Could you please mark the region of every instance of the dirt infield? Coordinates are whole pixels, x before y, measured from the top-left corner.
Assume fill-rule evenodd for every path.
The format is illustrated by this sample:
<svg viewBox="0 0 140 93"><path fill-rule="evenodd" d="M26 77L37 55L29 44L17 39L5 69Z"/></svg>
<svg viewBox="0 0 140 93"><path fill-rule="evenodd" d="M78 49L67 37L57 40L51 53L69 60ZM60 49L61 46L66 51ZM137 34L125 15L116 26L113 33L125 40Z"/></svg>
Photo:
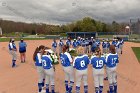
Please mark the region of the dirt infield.
<svg viewBox="0 0 140 93"><path fill-rule="evenodd" d="M8 43L5 42L1 43L0 44L0 93L37 93L37 82L38 78L35 66L34 67L34 63L32 60L32 55L36 47L40 45L41 44L48 46L52 46L51 45L52 40L40 40L32 41L28 40L30 41L26 41L28 46L27 51L27 62L25 63L20 63L19 56L19 52L18 55L18 59L17 61L18 67L17 67L13 69L11 67L11 57L8 52ZM140 72L139 74L140 69L140 65L133 52L131 48L132 47L139 46L140 48L140 43L134 43L126 42L124 48L123 53L120 57L120 62L117 70L118 74L118 93L140 93ZM61 66L60 64L56 66L55 79L56 91L58 91L60 93L65 93L64 84L64 74ZM93 82L91 66L89 66L88 75L88 81L89 89L89 93L94 93L94 82ZM108 88L108 82L106 81L105 80L104 91L103 93L107 93L106 92ZM18 45L18 42L16 42L16 45ZM82 87L81 93L82 93L83 89Z"/></svg>

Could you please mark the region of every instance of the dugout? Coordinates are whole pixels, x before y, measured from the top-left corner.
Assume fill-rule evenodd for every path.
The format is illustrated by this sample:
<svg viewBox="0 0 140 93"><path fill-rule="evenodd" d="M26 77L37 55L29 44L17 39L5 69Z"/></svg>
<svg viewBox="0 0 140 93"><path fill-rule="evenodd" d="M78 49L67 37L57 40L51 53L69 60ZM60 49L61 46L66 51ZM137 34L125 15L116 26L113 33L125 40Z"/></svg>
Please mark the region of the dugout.
<svg viewBox="0 0 140 93"><path fill-rule="evenodd" d="M67 32L67 37L71 37L71 39L76 39L78 37L86 38L90 38L91 37L96 38L96 32Z"/></svg>

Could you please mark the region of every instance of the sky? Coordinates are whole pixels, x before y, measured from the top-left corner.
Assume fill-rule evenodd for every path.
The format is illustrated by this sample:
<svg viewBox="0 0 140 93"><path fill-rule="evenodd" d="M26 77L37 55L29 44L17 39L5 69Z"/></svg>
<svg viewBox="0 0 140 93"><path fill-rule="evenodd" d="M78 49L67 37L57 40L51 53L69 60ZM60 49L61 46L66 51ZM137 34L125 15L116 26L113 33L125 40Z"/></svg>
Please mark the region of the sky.
<svg viewBox="0 0 140 93"><path fill-rule="evenodd" d="M91 18L105 22L110 22L114 21L121 22L129 22L130 19L135 19L140 18L140 0L0 0L0 18L5 19L3 20L8 20L24 22L34 22L39 23L56 24L65 24L69 23L74 22L81 19L85 17L91 17Z"/></svg>

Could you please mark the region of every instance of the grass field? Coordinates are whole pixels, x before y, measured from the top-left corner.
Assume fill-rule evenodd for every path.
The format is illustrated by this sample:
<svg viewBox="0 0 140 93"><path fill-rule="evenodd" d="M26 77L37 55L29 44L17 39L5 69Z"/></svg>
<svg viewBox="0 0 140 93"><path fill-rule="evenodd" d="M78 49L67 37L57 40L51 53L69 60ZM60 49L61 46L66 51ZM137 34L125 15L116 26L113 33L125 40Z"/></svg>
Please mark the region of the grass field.
<svg viewBox="0 0 140 93"><path fill-rule="evenodd" d="M139 62L140 62L140 47L132 47L132 49L134 52Z"/></svg>

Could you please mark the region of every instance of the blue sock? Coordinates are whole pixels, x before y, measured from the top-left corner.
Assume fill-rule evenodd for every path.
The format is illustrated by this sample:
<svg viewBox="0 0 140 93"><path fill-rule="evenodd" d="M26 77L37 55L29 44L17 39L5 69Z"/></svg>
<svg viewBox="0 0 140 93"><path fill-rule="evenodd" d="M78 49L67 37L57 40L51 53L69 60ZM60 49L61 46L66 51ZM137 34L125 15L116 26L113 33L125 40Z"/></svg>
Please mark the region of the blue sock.
<svg viewBox="0 0 140 93"><path fill-rule="evenodd" d="M46 93L49 93L49 84L46 84Z"/></svg>
<svg viewBox="0 0 140 93"><path fill-rule="evenodd" d="M69 93L71 93L73 85L74 85L74 82L72 81L70 81Z"/></svg>
<svg viewBox="0 0 140 93"><path fill-rule="evenodd" d="M80 93L80 87L76 86L76 93Z"/></svg>
<svg viewBox="0 0 140 93"><path fill-rule="evenodd" d="M117 83L112 84L114 85L114 93L117 93Z"/></svg>
<svg viewBox="0 0 140 93"><path fill-rule="evenodd" d="M38 92L41 92L42 90L42 83L38 83Z"/></svg>
<svg viewBox="0 0 140 93"><path fill-rule="evenodd" d="M51 86L52 93L55 93L55 87L56 86L52 85Z"/></svg>
<svg viewBox="0 0 140 93"><path fill-rule="evenodd" d="M15 67L15 60L12 60L12 67Z"/></svg>
<svg viewBox="0 0 140 93"><path fill-rule="evenodd" d="M99 89L99 93L102 93L103 89L103 86L100 86Z"/></svg>
<svg viewBox="0 0 140 93"><path fill-rule="evenodd" d="M99 93L99 87L95 87L95 93Z"/></svg>
<svg viewBox="0 0 140 93"><path fill-rule="evenodd" d="M69 91L68 82L69 81L65 81L65 85L66 91Z"/></svg>
<svg viewBox="0 0 140 93"><path fill-rule="evenodd" d="M44 84L45 80L46 79L43 79L42 86L43 88L45 84L45 82Z"/></svg>
<svg viewBox="0 0 140 93"><path fill-rule="evenodd" d="M109 87L110 93L113 93L113 85L111 83Z"/></svg>
<svg viewBox="0 0 140 93"><path fill-rule="evenodd" d="M85 85L84 88L84 93L88 93L88 85Z"/></svg>

